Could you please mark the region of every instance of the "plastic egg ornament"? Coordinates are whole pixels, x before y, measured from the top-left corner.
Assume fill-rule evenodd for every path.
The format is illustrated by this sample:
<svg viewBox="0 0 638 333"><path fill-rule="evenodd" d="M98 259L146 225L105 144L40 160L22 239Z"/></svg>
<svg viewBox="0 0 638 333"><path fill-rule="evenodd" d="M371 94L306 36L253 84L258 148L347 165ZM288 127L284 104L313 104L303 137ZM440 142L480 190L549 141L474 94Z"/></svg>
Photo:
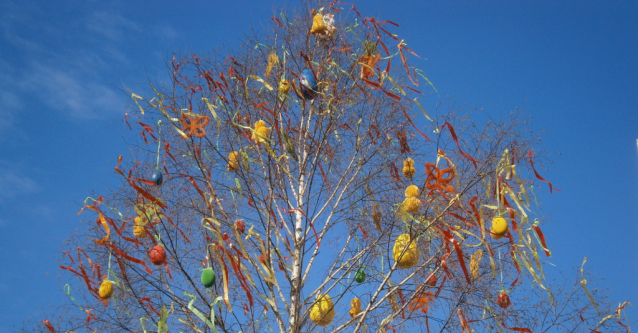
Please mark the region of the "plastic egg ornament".
<svg viewBox="0 0 638 333"><path fill-rule="evenodd" d="M354 278L357 283L363 283L365 280L366 276L364 268L359 268L355 274L355 276Z"/></svg>
<svg viewBox="0 0 638 333"><path fill-rule="evenodd" d="M161 171L157 170L155 170L151 176L150 180L153 182L155 186L161 186L163 183L163 175Z"/></svg>
<svg viewBox="0 0 638 333"><path fill-rule="evenodd" d="M507 233L508 229L507 221L502 217L498 216L499 217L495 217L492 221L492 225L490 229L491 234L492 232L492 237L495 239L499 239L501 238Z"/></svg>
<svg viewBox="0 0 638 333"><path fill-rule="evenodd" d="M333 320L335 315L334 307L333 303L331 299L328 295L322 295L311 308L311 312L310 316L312 321L319 326L326 326L330 324Z"/></svg>
<svg viewBox="0 0 638 333"><path fill-rule="evenodd" d="M202 272L201 277L201 281L203 285L207 288L209 288L214 285L215 281L215 274L212 268L205 268Z"/></svg>
<svg viewBox="0 0 638 333"><path fill-rule="evenodd" d="M242 234L246 233L245 232L245 223L241 220L236 220L235 223L235 227L238 232Z"/></svg>
<svg viewBox="0 0 638 333"><path fill-rule="evenodd" d="M504 292L500 292L497 298L497 302L500 307L504 309L505 309L511 305L511 303L508 294Z"/></svg>
<svg viewBox="0 0 638 333"><path fill-rule="evenodd" d="M166 260L166 252L163 246L158 244L153 248L149 251L149 256L153 264L158 265L164 264Z"/></svg>
<svg viewBox="0 0 638 333"><path fill-rule="evenodd" d="M419 259L420 254L417 245L416 240L412 241L411 236L406 233L399 236L396 240L393 249L393 258L397 263L397 268L408 268L412 267L416 265Z"/></svg>
<svg viewBox="0 0 638 333"><path fill-rule="evenodd" d="M303 98L307 100L310 100L315 98L318 91L318 84L313 73L310 69L304 69L299 76L300 89L302 94Z"/></svg>
<svg viewBox="0 0 638 333"><path fill-rule="evenodd" d="M100 299L108 299L112 296L113 292L113 287L112 282L108 280L104 280L101 284L98 291Z"/></svg>
<svg viewBox="0 0 638 333"><path fill-rule="evenodd" d="M351 308L349 312L349 313L351 317L352 318L356 316L363 311L361 308L361 302L358 298L354 298L351 302Z"/></svg>

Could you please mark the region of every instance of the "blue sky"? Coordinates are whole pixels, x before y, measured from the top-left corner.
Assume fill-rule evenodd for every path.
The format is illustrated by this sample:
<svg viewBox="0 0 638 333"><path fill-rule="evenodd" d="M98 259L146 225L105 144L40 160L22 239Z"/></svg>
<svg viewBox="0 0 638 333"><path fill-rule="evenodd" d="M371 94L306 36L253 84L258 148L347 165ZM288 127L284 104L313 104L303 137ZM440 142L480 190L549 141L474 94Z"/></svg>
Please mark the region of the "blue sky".
<svg viewBox="0 0 638 333"><path fill-rule="evenodd" d="M357 1L361 15L389 19L402 25L395 30L414 52L427 59L411 63L423 69L442 95L424 103L432 108L440 99L458 107L477 108L498 119L516 108L532 117L533 129L544 134L541 148L549 150L552 163L542 175L563 191L549 194L545 185L535 191L547 217L544 228L556 268L567 272L588 257L589 280L605 278L600 284L611 289L612 301L638 300L638 287L634 282L638 273L637 245L638 227L638 60L638 3L629 1L417 1ZM237 1L152 1L0 1L0 252L3 256L0 267L0 332L9 332L11 326L46 313L42 308L65 301L58 263L64 240L81 225L77 212L86 196L109 193L120 181L113 171L118 155L130 153L122 135L130 135L122 116L133 104L125 90L144 90L147 82L166 79L166 65L173 53L200 54L236 45L243 34L269 26L274 7L284 4L294 7L297 2ZM629 308L635 324L638 311Z"/></svg>

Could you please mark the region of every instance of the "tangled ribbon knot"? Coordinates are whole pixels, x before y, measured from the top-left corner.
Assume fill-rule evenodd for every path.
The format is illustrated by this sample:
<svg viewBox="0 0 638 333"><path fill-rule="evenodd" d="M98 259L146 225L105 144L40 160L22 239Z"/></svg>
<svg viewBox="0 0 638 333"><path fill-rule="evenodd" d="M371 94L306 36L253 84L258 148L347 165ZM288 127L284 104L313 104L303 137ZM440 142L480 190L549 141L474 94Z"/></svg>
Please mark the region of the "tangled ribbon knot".
<svg viewBox="0 0 638 333"><path fill-rule="evenodd" d="M449 184L453 179L455 175L453 168L441 169L437 168L434 163L425 163L427 176L426 185L427 189L434 189L439 188L448 192L454 192L454 188ZM450 176L444 177L447 173Z"/></svg>

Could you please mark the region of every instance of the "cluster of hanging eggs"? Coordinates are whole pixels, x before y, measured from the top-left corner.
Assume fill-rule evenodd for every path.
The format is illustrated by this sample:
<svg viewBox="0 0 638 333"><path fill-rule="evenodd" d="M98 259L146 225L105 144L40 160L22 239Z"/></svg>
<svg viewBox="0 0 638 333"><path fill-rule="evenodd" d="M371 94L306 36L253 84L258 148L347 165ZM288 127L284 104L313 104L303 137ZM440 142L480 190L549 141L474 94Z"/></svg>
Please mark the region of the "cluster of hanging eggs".
<svg viewBox="0 0 638 333"><path fill-rule="evenodd" d="M417 212L420 206L421 201L418 198L419 192L419 188L415 185L411 185L406 188L405 193L405 198L402 204L403 209L407 212L412 213Z"/></svg>

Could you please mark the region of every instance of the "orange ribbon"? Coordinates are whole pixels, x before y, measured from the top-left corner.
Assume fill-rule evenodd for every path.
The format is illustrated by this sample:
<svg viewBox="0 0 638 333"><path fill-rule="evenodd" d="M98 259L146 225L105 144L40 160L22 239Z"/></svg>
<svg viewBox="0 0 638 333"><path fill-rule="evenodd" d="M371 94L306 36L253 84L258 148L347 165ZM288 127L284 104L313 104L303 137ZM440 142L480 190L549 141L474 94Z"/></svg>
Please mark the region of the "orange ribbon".
<svg viewBox="0 0 638 333"><path fill-rule="evenodd" d="M195 136L201 138L206 135L204 128L211 119L206 115L197 117L193 117L185 113L181 117L182 124L184 133L189 136Z"/></svg>
<svg viewBox="0 0 638 333"><path fill-rule="evenodd" d="M450 184L454 177L455 176L453 168L442 169L438 169L433 163L425 163L427 176L426 185L427 189L434 189L439 188L446 191L450 192L454 192L454 188ZM443 177L447 174L450 175L447 177Z"/></svg>

